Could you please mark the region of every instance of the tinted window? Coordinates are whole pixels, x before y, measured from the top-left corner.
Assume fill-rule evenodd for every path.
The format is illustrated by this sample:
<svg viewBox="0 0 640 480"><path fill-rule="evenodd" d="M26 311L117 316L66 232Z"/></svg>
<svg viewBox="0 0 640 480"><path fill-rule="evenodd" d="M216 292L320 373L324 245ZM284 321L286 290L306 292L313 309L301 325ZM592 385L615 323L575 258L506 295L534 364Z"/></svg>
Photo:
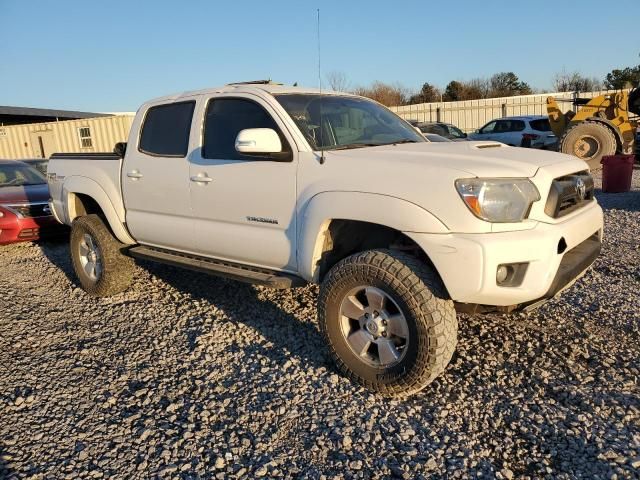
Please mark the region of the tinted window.
<svg viewBox="0 0 640 480"><path fill-rule="evenodd" d="M203 158L214 159L249 160L255 160L255 155L247 155L237 152L235 148L235 141L238 134L241 130L255 128L267 128L275 130L279 134L283 151L290 151L287 143L273 118L261 106L250 100L230 98L221 98L210 101L207 110L205 120L204 139L202 151Z"/></svg>
<svg viewBox="0 0 640 480"><path fill-rule="evenodd" d="M448 133L443 125L431 124L419 127L422 132L425 133L430 133L442 136L444 136L448 135Z"/></svg>
<svg viewBox="0 0 640 480"><path fill-rule="evenodd" d="M147 112L141 134L139 147L142 152L158 156L184 157L188 151L189 134L195 102L183 102L151 107Z"/></svg>
<svg viewBox="0 0 640 480"><path fill-rule="evenodd" d="M539 119L537 120L533 120L529 122L531 126L532 129L539 131L546 132L550 132L551 130L550 124L548 119Z"/></svg>
<svg viewBox="0 0 640 480"><path fill-rule="evenodd" d="M448 126L449 130L450 136L454 138L465 138L465 134L458 128L454 126L450 125Z"/></svg>
<svg viewBox="0 0 640 480"><path fill-rule="evenodd" d="M524 121L520 120L499 120L494 131L495 133L503 132L512 132L521 131L525 129L525 125Z"/></svg>

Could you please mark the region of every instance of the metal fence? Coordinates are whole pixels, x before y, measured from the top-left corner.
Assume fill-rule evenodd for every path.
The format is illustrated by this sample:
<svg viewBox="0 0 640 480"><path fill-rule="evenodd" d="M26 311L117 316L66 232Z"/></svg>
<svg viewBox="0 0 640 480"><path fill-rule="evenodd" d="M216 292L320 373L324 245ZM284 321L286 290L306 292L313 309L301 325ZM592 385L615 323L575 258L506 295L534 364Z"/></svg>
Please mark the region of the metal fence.
<svg viewBox="0 0 640 480"><path fill-rule="evenodd" d="M481 127L493 119L510 116L529 115L547 115L546 104L546 97L553 96L558 100L560 108L565 112L574 108L571 102L577 96L584 98L592 98L607 93L614 93L614 90L604 91L580 92L563 92L507 97L451 102L437 102L391 107L391 109L404 119L409 120L443 122L454 124L465 132L471 132Z"/></svg>

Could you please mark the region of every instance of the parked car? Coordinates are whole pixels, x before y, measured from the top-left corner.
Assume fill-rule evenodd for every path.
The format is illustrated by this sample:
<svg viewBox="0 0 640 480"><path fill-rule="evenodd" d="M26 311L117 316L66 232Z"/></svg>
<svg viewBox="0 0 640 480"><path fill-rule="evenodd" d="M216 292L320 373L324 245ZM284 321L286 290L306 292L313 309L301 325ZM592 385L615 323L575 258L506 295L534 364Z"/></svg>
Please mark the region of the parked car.
<svg viewBox="0 0 640 480"><path fill-rule="evenodd" d="M48 159L37 158L35 159L21 159L20 161L29 165L35 168L39 171L44 175L46 176L47 172Z"/></svg>
<svg viewBox="0 0 640 480"><path fill-rule="evenodd" d="M430 142L450 142L453 141L449 139L437 134L429 133L422 133L423 136Z"/></svg>
<svg viewBox="0 0 640 480"><path fill-rule="evenodd" d="M416 125L422 133L427 133L436 134L453 141L467 141L467 134L452 124L440 122L421 122Z"/></svg>
<svg viewBox="0 0 640 480"><path fill-rule="evenodd" d="M468 136L471 140L494 140L512 146L520 146L532 148L555 150L557 147L558 139L553 133L547 116L540 116L525 116L509 117L493 120L488 123Z"/></svg>
<svg viewBox="0 0 640 480"><path fill-rule="evenodd" d="M49 197L49 191L45 176L34 168L22 162L11 160L0 160L0 245L24 241L30 241L54 235L60 235L66 228L62 227L53 217L48 203Z"/></svg>
<svg viewBox="0 0 640 480"><path fill-rule="evenodd" d="M494 310L509 311L542 303L565 289L593 263L600 251L603 223L602 211L594 197L594 184L584 161L568 155L508 147L496 142L462 142L430 143L409 124L375 101L354 95L254 82L163 97L142 104L134 118L126 148L120 144L113 153L53 154L47 169L54 215L72 228L69 254L80 285L93 296L109 296L127 289L134 277L133 256L278 288L290 288L310 282L320 284L317 322L337 367L348 377L386 395L406 396L422 389L442 373L452 357L457 341L456 306L467 312Z"/></svg>

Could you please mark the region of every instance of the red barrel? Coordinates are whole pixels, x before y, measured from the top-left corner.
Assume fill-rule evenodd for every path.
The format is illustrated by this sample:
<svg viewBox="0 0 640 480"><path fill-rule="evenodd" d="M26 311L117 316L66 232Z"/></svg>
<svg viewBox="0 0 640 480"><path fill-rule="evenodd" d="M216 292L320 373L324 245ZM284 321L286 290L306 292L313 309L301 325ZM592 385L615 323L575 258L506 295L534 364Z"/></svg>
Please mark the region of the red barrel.
<svg viewBox="0 0 640 480"><path fill-rule="evenodd" d="M634 161L635 155L613 155L611 156L604 156L601 161L603 166L602 185L602 191L608 193L613 193L628 192L631 187Z"/></svg>

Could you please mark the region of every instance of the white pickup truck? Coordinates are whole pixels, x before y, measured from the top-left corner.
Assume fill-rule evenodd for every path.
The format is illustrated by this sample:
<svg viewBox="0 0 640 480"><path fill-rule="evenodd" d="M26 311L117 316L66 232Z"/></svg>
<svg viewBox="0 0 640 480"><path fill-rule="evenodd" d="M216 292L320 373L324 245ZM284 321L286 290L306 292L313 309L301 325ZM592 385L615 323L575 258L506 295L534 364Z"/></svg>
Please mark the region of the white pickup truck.
<svg viewBox="0 0 640 480"><path fill-rule="evenodd" d="M88 293L104 297L125 290L133 279L133 257L167 263L278 288L294 287L310 282L320 284L318 323L340 371L359 383L387 395L405 396L424 388L446 368L458 341L456 312L505 311L534 306L565 289L591 265L600 251L603 223L602 211L595 199L593 181L584 162L568 155L506 146L495 142L429 143L412 126L381 105L359 96L257 82L249 82L159 98L145 103L137 112L127 144L118 144L113 154L53 154L48 169L52 210L59 221L72 227L70 255L79 281Z"/></svg>

